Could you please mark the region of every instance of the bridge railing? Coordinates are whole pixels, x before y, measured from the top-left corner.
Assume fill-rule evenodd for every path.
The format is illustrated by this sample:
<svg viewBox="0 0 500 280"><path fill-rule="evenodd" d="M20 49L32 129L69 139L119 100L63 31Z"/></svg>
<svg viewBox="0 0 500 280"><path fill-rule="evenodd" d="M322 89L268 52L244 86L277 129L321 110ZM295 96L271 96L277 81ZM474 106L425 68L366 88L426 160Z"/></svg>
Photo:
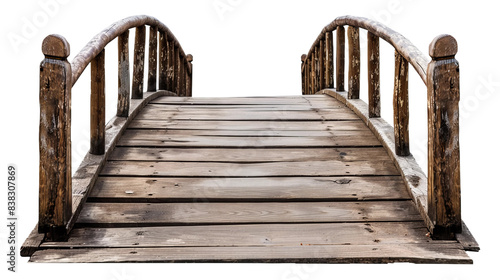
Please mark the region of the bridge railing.
<svg viewBox="0 0 500 280"><path fill-rule="evenodd" d="M166 90L181 96L192 96L192 55L186 55L178 41L169 29L155 18L147 16L133 16L114 23L93 38L74 58L71 64L66 60L70 54L70 47L65 38L59 35L50 35L43 40L42 51L45 57L40 66L40 125L39 214L38 233L45 233L45 240L65 240L81 210L82 202L73 207L72 196L71 136L71 89L88 65L91 64L91 102L90 155L102 155L105 151L105 47L113 40L118 38L118 94L117 117L127 118L129 115L130 99L143 99L143 94L146 35L146 26L150 27L149 38L149 50L147 80L147 92L159 90ZM135 27L132 81L130 81L129 48L129 31Z"/></svg>
<svg viewBox="0 0 500 280"><path fill-rule="evenodd" d="M410 156L409 135L408 67L410 63L427 87L428 113L428 154L427 205L420 205L429 229L435 238L446 239L453 238L455 233L461 233L460 177L458 101L460 96L459 85L459 66L455 56L457 52L457 42L451 35L440 35L433 40L429 47L430 62L413 44L400 34L380 23L362 17L344 16L336 19L322 30L307 54L302 55L302 94L314 94L324 89L334 88L338 92L345 91L345 26L347 26L348 50L347 99L359 99L360 83L360 51L359 28L367 29L368 118L380 118L380 78L379 37L393 46L395 50L395 68L393 101L394 119L394 149L397 156L402 157ZM333 57L334 41L336 46L336 58ZM336 41L332 32L336 30Z"/></svg>

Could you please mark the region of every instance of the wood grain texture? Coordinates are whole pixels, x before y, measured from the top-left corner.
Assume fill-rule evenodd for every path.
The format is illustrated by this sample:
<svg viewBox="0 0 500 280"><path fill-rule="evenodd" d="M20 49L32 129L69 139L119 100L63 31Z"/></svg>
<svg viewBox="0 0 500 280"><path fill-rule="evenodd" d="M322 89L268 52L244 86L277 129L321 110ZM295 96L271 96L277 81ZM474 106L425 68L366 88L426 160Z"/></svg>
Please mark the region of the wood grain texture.
<svg viewBox="0 0 500 280"><path fill-rule="evenodd" d="M344 91L345 68L345 28L342 26L338 26L336 30L336 85L336 89L339 91Z"/></svg>
<svg viewBox="0 0 500 280"><path fill-rule="evenodd" d="M421 218L411 201L366 201L364 202L299 202L277 203L272 202L250 203L167 203L86 203L77 223L79 227L85 226L100 227L149 226L184 225L203 225L214 224L283 223L354 222L373 222L382 221L386 222L419 221Z"/></svg>
<svg viewBox="0 0 500 280"><path fill-rule="evenodd" d="M158 28L154 26L150 26L149 37L149 49L148 56L149 54L148 65L147 92L153 92L157 89L156 85L157 81L158 57Z"/></svg>
<svg viewBox="0 0 500 280"><path fill-rule="evenodd" d="M88 198L90 202L213 202L279 202L346 201L391 200L400 200L409 199L408 194L400 177L394 176L360 177L350 176L352 177L282 177L260 178L239 177L235 178L172 178L124 177L100 177Z"/></svg>
<svg viewBox="0 0 500 280"><path fill-rule="evenodd" d="M91 62L91 103L90 126L90 153L96 155L103 155L105 148L105 52L104 50Z"/></svg>
<svg viewBox="0 0 500 280"><path fill-rule="evenodd" d="M358 27L349 26L347 34L348 39L349 51L349 55L348 84L348 99L359 99L360 85L360 52L359 31Z"/></svg>
<svg viewBox="0 0 500 280"><path fill-rule="evenodd" d="M380 99L380 63L379 42L379 38L370 32L367 33L368 64L367 62L368 70L368 92L369 116L370 118L377 117L381 117L380 106L381 108Z"/></svg>
<svg viewBox="0 0 500 280"><path fill-rule="evenodd" d="M400 156L406 156L410 155L409 123L409 113L408 78L408 63L403 56L401 56L396 50L395 55L395 65L394 88L393 104L394 114L394 124L395 146L396 154Z"/></svg>
<svg viewBox="0 0 500 280"><path fill-rule="evenodd" d="M72 199L71 194L72 190L71 177L72 172L71 165L71 78L72 72L71 67L66 58L69 53L69 45L63 37L50 35L44 41L42 48L45 58L40 65L40 86L39 91L40 113L39 138L39 222L38 231L45 234L49 240L66 239L66 232L65 227L72 214L71 209ZM60 57L52 56L53 55L60 55Z"/></svg>
<svg viewBox="0 0 500 280"><path fill-rule="evenodd" d="M333 48L334 50L333 43L333 36L332 31L328 31L330 32L325 32L325 84L326 82L325 87L328 88L333 88L334 86L334 64L333 66L334 60L333 62L334 57Z"/></svg>
<svg viewBox="0 0 500 280"><path fill-rule="evenodd" d="M130 101L130 82L129 47L129 31L127 30L118 37L118 95L117 112L116 116L121 117L128 117L129 113Z"/></svg>
<svg viewBox="0 0 500 280"><path fill-rule="evenodd" d="M145 26L138 26L135 33L134 56L133 74L132 81L132 99L142 99L143 97L144 72L145 62L145 47L146 33Z"/></svg>
<svg viewBox="0 0 500 280"><path fill-rule="evenodd" d="M158 86L159 90L167 90L168 88L167 75L168 77L168 45L167 40L168 42L167 36L165 32L160 32L159 35L159 61Z"/></svg>

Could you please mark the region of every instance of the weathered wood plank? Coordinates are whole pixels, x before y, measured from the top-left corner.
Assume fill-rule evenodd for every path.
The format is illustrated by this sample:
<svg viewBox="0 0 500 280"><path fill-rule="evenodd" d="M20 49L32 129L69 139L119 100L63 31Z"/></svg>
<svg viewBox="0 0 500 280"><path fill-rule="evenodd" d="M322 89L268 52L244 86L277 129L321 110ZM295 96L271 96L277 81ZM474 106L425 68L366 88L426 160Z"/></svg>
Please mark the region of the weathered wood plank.
<svg viewBox="0 0 500 280"><path fill-rule="evenodd" d="M191 105L262 105L286 105L301 104L310 106L330 104L337 105L338 103L334 100L325 97L321 95L310 95L308 96L291 96L265 97L267 96L245 97L206 98L200 97L196 98L190 97L169 97L167 98L161 97L151 102L153 104Z"/></svg>
<svg viewBox="0 0 500 280"><path fill-rule="evenodd" d="M214 147L253 148L272 147L276 148L297 147L309 148L316 147L371 147L380 146L380 142L372 135L361 134L364 138L340 135L325 137L267 137L266 135L254 137L247 137L243 136L239 137L209 136L171 135L164 136L160 135L149 135L146 133L140 133L133 136L124 135L119 141L118 146L158 147L184 147L199 148Z"/></svg>
<svg viewBox="0 0 500 280"><path fill-rule="evenodd" d="M379 42L379 38L369 31L367 34L368 54L368 64L367 62L368 70L368 99L369 111L368 113L370 118L377 117L381 117L380 109L381 111L380 98L380 65Z"/></svg>
<svg viewBox="0 0 500 280"><path fill-rule="evenodd" d="M96 155L102 155L105 150L105 49L91 62L91 103L90 126L90 153Z"/></svg>
<svg viewBox="0 0 500 280"><path fill-rule="evenodd" d="M458 244L402 244L398 245L392 244L375 244L373 245L363 245L351 246L347 245L313 246L287 246L265 247L196 247L174 248L124 248L102 249L67 249L63 250L51 249L36 252L29 261L34 262L62 262L66 263L75 262L91 262L95 263L102 262L227 262L267 262L316 263L385 263L402 262L427 263L472 264L472 261Z"/></svg>
<svg viewBox="0 0 500 280"><path fill-rule="evenodd" d="M144 70L145 60L145 41L146 35L145 26L138 26L136 28L134 50L134 63L133 68L132 91L132 99L143 99Z"/></svg>
<svg viewBox="0 0 500 280"><path fill-rule="evenodd" d="M98 179L88 201L111 202L213 202L244 201L248 202L279 201L358 201L373 200L410 199L401 177L395 176L365 177L352 177L285 177L263 178L192 178L102 177Z"/></svg>
<svg viewBox="0 0 500 280"><path fill-rule="evenodd" d="M117 112L116 116L121 117L128 117L129 113L130 101L130 82L129 49L129 31L127 30L118 37L118 95Z"/></svg>
<svg viewBox="0 0 500 280"><path fill-rule="evenodd" d="M44 240L45 234L43 233L39 233L38 230L38 223L26 239L22 245L20 249L20 256L24 257L28 257L32 256L35 251L39 250L39 248L41 244ZM56 242L59 243L61 242Z"/></svg>
<svg viewBox="0 0 500 280"><path fill-rule="evenodd" d="M131 248L188 247L265 246L307 246L330 245L373 245L424 244L429 243L438 246L442 244L452 244L457 242L434 241L425 235L429 232L422 222L378 222L374 223L331 223L309 224L263 224L191 226L151 227L127 228L78 228L73 231L68 241L63 243L59 242L45 242L41 247L45 249L52 248L114 248L127 247Z"/></svg>
<svg viewBox="0 0 500 280"><path fill-rule="evenodd" d="M408 61L396 51L395 54L395 66L394 89L393 105L394 111L394 125L395 145L396 154L400 156L406 156L410 155L410 150L409 143L410 145L409 132L409 107L408 84Z"/></svg>
<svg viewBox="0 0 500 280"><path fill-rule="evenodd" d="M360 85L360 50L359 31L359 27L349 26L347 34L349 47L349 58L348 81L348 99L359 99Z"/></svg>
<svg viewBox="0 0 500 280"><path fill-rule="evenodd" d="M288 149L284 148L278 149L256 149L226 148L222 149L210 148L199 149L199 148L184 149L172 148L147 148L125 147L116 147L108 159L114 161L175 161L214 162L269 162L292 161L336 160L346 162L350 162L364 160L384 160L389 158L385 149L381 147L373 148L328 148Z"/></svg>
<svg viewBox="0 0 500 280"><path fill-rule="evenodd" d="M375 222L380 221L387 222L420 221L420 217L411 201L366 201L364 202L296 202L278 203L272 202L250 203L219 203L215 202L209 203L86 203L78 220L79 227L86 226L114 227L133 226L194 225L223 224L274 223L286 223L351 222Z"/></svg>
<svg viewBox="0 0 500 280"><path fill-rule="evenodd" d="M256 177L309 176L334 176L387 175L400 175L391 160L367 161L361 161L346 163L339 161L333 160L329 161L287 162L247 163L231 163L177 162L131 162L111 161L106 164L100 175L125 176L142 176L165 177Z"/></svg>
<svg viewBox="0 0 500 280"><path fill-rule="evenodd" d="M205 121L201 122L185 121L157 120L133 120L128 128L139 129L160 129L195 130L257 130L261 131L288 130L300 130L304 131L327 130L337 131L342 130L358 130L367 129L366 125L361 120L353 121L276 121L258 122L236 121Z"/></svg>

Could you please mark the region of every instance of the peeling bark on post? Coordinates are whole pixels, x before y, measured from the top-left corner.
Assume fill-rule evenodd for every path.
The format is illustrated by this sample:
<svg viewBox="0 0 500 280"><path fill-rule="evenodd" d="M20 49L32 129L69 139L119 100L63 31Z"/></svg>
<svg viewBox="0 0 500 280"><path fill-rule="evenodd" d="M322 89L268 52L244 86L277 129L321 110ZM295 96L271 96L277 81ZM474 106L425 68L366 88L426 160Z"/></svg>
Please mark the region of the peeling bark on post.
<svg viewBox="0 0 500 280"><path fill-rule="evenodd" d="M349 58L348 83L348 99L359 99L360 85L360 52L359 31L358 27L349 26L348 29Z"/></svg>
<svg viewBox="0 0 500 280"><path fill-rule="evenodd" d="M454 239L455 233L462 232L461 209L460 156L459 143L459 110L458 105L460 97L459 80L459 65L455 57L458 49L456 40L451 35L440 35L431 42L429 49L429 53L433 60L428 64L427 75L428 105L428 215L434 224L433 237L439 239Z"/></svg>
<svg viewBox="0 0 500 280"><path fill-rule="evenodd" d="M167 36L165 32L160 32L159 39L159 77L158 86L159 90L167 90L168 62L168 51Z"/></svg>
<svg viewBox="0 0 500 280"><path fill-rule="evenodd" d="M369 118L380 117L380 67L379 42L379 38L369 31L367 34L368 56L368 90Z"/></svg>
<svg viewBox="0 0 500 280"><path fill-rule="evenodd" d="M345 28L342 26L338 26L336 30L337 36L337 49L336 66L337 64L336 71L336 83L337 85L336 90L339 91L344 91L345 89L344 83L345 73Z"/></svg>
<svg viewBox="0 0 500 280"><path fill-rule="evenodd" d="M158 28L156 27L151 26L150 28L149 41L149 49L148 72L148 80L147 85L148 83L147 91L150 92L155 92L156 90L157 70L157 64L158 50L157 52L158 44L158 37L157 39Z"/></svg>
<svg viewBox="0 0 500 280"><path fill-rule="evenodd" d="M129 113L130 100L130 77L129 54L129 31L127 30L118 37L118 92L117 115L119 117L128 117Z"/></svg>
<svg viewBox="0 0 500 280"><path fill-rule="evenodd" d="M134 64L133 71L132 92L132 99L142 99L143 97L144 70L145 50L145 26L136 27L135 41L134 48Z"/></svg>
<svg viewBox="0 0 500 280"><path fill-rule="evenodd" d="M333 36L331 31L325 33L325 59L325 72L326 70L325 78L326 88L333 88L334 86L334 81L333 76L334 76L333 55Z"/></svg>
<svg viewBox="0 0 500 280"><path fill-rule="evenodd" d="M90 128L90 153L96 155L100 155L104 154L105 148L105 50L102 50L100 54L91 62L91 108L90 121L91 119Z"/></svg>
<svg viewBox="0 0 500 280"><path fill-rule="evenodd" d="M409 108L408 85L408 61L395 50L395 68L394 91L393 103L394 113L394 123L395 145L396 154L400 156L406 156L410 155L409 140Z"/></svg>
<svg viewBox="0 0 500 280"><path fill-rule="evenodd" d="M40 66L40 116L39 139L40 156L39 169L39 214L38 233L45 233L46 240L61 241L67 238L66 226L72 214L71 129L71 103L72 69L66 58L70 55L70 46L64 37L57 35L50 35L43 40L42 51L45 57Z"/></svg>

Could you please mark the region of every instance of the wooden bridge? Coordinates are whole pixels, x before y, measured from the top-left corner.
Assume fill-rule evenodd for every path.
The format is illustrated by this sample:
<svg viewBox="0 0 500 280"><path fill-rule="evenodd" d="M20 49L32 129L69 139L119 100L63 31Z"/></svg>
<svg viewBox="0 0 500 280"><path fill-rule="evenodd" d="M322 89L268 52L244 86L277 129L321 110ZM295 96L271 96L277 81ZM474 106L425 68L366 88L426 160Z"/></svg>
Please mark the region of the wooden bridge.
<svg viewBox="0 0 500 280"><path fill-rule="evenodd" d="M348 16L338 18L323 29L307 55L302 56L302 96L213 98L192 98L192 56L186 54L170 30L158 20L148 16L135 16L115 23L99 34L69 63L69 43L60 35L50 35L43 42L42 49L45 56L40 69L40 148L39 223L25 242L21 254L34 262L307 262L334 263L359 262L472 263L465 250L478 251L479 247L461 219L460 198L460 170L458 128L459 66L455 58L457 43L451 35L440 35L429 45L430 60L405 38L387 27L368 19ZM428 88L428 179L410 154L408 126L408 76L411 64ZM72 176L71 157L71 89L89 63L91 67L91 147L82 164ZM380 118L379 37L395 47L394 108L394 128ZM118 37L118 105L116 117L104 125L105 46ZM360 62L359 27L368 30L368 104L360 100ZM129 63L129 28L135 30L132 74ZM148 59L145 64L146 25L149 29ZM345 26L347 26L348 54L345 62ZM348 73L343 72L347 61Z"/></svg>

